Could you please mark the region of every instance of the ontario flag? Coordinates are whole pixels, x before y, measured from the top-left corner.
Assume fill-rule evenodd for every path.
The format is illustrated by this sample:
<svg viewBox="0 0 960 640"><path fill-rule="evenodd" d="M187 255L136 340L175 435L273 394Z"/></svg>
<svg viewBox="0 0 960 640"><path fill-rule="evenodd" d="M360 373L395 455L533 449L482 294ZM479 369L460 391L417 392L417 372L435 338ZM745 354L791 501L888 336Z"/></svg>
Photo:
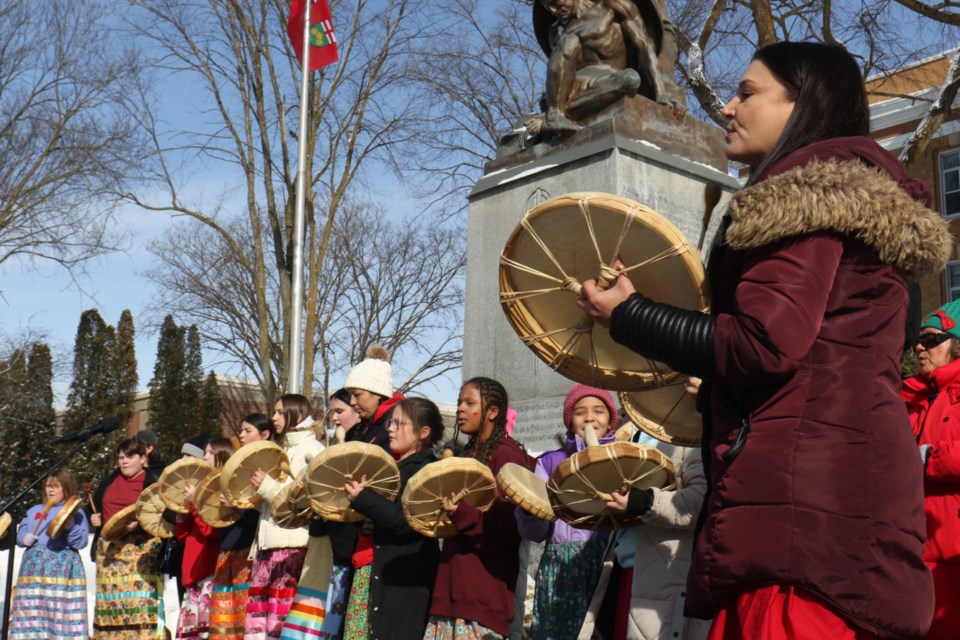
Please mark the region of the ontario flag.
<svg viewBox="0 0 960 640"><path fill-rule="evenodd" d="M310 1L309 19L310 29L309 40L310 44L309 71L313 72L338 60L338 55L333 25L327 0L292 0L290 14L288 22L288 31L292 45L298 59L302 65L303 54L302 50L305 6L305 2Z"/></svg>

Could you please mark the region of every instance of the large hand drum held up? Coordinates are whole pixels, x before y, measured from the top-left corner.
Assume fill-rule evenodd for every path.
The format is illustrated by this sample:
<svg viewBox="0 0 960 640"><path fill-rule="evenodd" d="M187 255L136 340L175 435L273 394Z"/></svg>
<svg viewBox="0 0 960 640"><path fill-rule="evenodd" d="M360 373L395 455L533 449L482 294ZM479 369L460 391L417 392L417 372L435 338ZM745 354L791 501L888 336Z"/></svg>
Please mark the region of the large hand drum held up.
<svg viewBox="0 0 960 640"><path fill-rule="evenodd" d="M556 521L556 516L550 503L545 481L527 468L515 463L506 463L501 468L497 476L498 484L508 498L524 511L536 517L549 522Z"/></svg>
<svg viewBox="0 0 960 640"><path fill-rule="evenodd" d="M471 458L451 457L428 464L410 478L404 490L402 501L403 510L408 524L412 529L427 537L440 538L456 535L457 529L442 507L443 499L455 494L454 503L465 502L482 511L487 511L497 498L497 485L491 470L484 464Z"/></svg>
<svg viewBox="0 0 960 640"><path fill-rule="evenodd" d="M46 532L49 538L53 539L58 537L63 531L63 527L68 520L78 512L82 502L78 496L72 496L66 500L64 504L50 523L47 528Z"/></svg>
<svg viewBox="0 0 960 640"><path fill-rule="evenodd" d="M220 489L229 502L238 509L252 509L263 503L263 499L250 482L250 477L257 469L261 469L277 481L284 482L290 472L289 461L282 448L270 441L256 441L243 446L231 455L221 468L220 479Z"/></svg>
<svg viewBox="0 0 960 640"><path fill-rule="evenodd" d="M137 506L137 502L125 507L113 515L102 527L100 536L108 542L114 542L124 536L127 532L127 526L131 523L137 520L136 514Z"/></svg>
<svg viewBox="0 0 960 640"><path fill-rule="evenodd" d="M594 327L594 321L576 305L583 281L596 278L601 289L613 284L621 272L630 278L636 290L656 301L688 309L707 311L704 269L699 254L666 218L637 202L611 194L595 193L573 193L552 199L528 211L506 243L500 261L500 300L509 323L539 358L571 380L607 389L632 391L667 382L678 375L661 363L649 360L614 342L604 327ZM618 258L624 263L621 271L611 268Z"/></svg>
<svg viewBox="0 0 960 640"><path fill-rule="evenodd" d="M176 525L163 518L163 512L165 508L165 503L162 497L162 489L159 482L148 487L142 491L136 504L136 518L142 528L154 537L163 538L170 538L175 535Z"/></svg>
<svg viewBox="0 0 960 640"><path fill-rule="evenodd" d="M612 511L606 506L613 492L625 493L633 488L675 489L675 471L672 461L655 448L644 445L624 442L615 443L587 447L560 463L553 472L547 483L547 489L551 505L560 518L575 528L597 530L610 530L631 526L640 522L638 517Z"/></svg>
<svg viewBox="0 0 960 640"><path fill-rule="evenodd" d="M220 486L220 470L215 470L197 486L195 494L195 508L200 518L208 525L215 528L221 528L229 526L237 522L242 514L231 506L226 506L220 502L221 491Z"/></svg>
<svg viewBox="0 0 960 640"><path fill-rule="evenodd" d="M330 446L312 459L303 484L310 506L317 515L327 520L339 522L361 522L365 516L351 508L344 489L345 484L350 481L360 482L362 478L366 477L366 486L391 501L395 499L399 491L400 477L398 468L392 457L378 445L355 441Z"/></svg>
<svg viewBox="0 0 960 640"><path fill-rule="evenodd" d="M195 489L214 469L204 461L192 457L179 459L165 468L157 483L159 490L159 496L166 507L180 514L186 514L190 511L184 495L185 486L192 485Z"/></svg>

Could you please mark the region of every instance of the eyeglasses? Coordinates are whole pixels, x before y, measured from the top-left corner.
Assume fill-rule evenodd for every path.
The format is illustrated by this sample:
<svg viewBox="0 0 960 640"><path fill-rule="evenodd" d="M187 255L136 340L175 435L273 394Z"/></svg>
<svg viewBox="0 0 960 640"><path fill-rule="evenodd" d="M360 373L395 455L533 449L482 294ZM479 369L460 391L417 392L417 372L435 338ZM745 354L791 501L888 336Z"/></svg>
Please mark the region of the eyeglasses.
<svg viewBox="0 0 960 640"><path fill-rule="evenodd" d="M388 420L388 427L398 428L398 429L404 426L408 425L413 426L413 422L402 422L394 419Z"/></svg>
<svg viewBox="0 0 960 640"><path fill-rule="evenodd" d="M951 334L943 332L945 333L929 333L918 336L913 342L913 348L918 345L922 346L926 351L934 348L946 341L952 338Z"/></svg>

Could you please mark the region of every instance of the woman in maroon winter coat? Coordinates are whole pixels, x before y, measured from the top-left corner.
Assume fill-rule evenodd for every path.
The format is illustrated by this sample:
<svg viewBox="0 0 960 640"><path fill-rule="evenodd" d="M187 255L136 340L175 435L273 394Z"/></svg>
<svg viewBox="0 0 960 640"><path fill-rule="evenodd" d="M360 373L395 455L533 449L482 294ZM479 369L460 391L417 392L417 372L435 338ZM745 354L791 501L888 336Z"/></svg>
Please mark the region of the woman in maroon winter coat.
<svg viewBox="0 0 960 640"><path fill-rule="evenodd" d="M932 616L932 579L921 558L924 531L920 461L897 390L908 299L907 278L942 268L952 248L944 220L924 206L925 188L909 179L901 163L869 139L869 115L859 67L843 48L811 43L778 43L758 50L723 114L729 119L727 156L753 167L747 187L733 197L709 262L714 311L709 315L678 309L643 298L624 276L606 293L586 282L584 306L601 322L609 322L611 337L644 355L704 379L704 464L710 483L688 582L687 615L715 619L710 638L914 638L925 632Z"/></svg>
<svg viewBox="0 0 960 640"><path fill-rule="evenodd" d="M925 513L927 528L927 539L924 549L924 559L933 573L936 597L934 620L926 640L953 640L960 632L960 491L960 301L953 301L944 305L925 319L914 347L919 374L905 381L901 396L905 401L924 465Z"/></svg>

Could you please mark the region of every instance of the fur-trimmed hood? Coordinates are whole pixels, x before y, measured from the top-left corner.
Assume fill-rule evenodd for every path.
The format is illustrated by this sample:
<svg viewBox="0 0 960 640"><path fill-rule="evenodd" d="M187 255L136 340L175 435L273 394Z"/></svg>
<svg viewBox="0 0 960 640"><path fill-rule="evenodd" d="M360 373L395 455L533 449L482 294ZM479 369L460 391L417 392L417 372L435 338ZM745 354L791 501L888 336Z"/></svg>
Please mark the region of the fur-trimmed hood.
<svg viewBox="0 0 960 640"><path fill-rule="evenodd" d="M733 195L728 211L731 221L726 233L726 241L732 249L742 250L762 247L785 238L821 231L830 231L857 238L875 250L882 262L900 267L914 277L944 268L953 251L953 241L946 220L915 200L882 170L868 166L859 161L834 159L816 160L772 176Z"/></svg>

